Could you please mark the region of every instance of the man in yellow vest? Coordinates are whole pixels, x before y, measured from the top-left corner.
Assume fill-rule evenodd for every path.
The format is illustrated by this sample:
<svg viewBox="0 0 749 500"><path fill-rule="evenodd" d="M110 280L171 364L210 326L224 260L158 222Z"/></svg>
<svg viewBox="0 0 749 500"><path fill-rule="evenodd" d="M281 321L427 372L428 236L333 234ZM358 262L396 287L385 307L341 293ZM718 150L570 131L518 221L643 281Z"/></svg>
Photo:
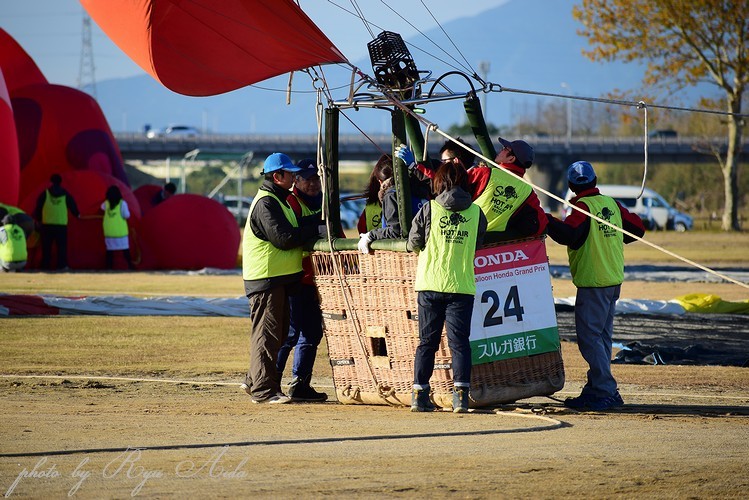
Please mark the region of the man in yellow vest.
<svg viewBox="0 0 749 500"><path fill-rule="evenodd" d="M62 270L68 269L67 251L68 210L77 218L81 216L73 198L65 189L61 187L62 179L59 174L53 174L50 179L51 185L38 197L34 214L35 219L41 222L40 230L42 247L42 269L51 269L52 247L56 245L57 255L56 268Z"/></svg>
<svg viewBox="0 0 749 500"><path fill-rule="evenodd" d="M615 229L620 228L639 237L644 235L645 229L639 216L630 212L613 198L602 195L596 187L597 178L591 163L579 161L572 164L568 170L568 186L577 195L570 200L572 204L610 223L604 224L576 210L562 222L548 213L548 234L556 242L567 246L573 283L577 288L575 307L576 337L581 354L588 364L587 381L580 396L565 399L565 406L575 409L600 411L621 406L623 402L610 368L611 361L614 313L624 276L624 258L623 245L636 240Z"/></svg>
<svg viewBox="0 0 749 500"><path fill-rule="evenodd" d="M27 253L26 236L23 228L14 222L13 215L7 214L2 218L0 229L0 266L3 272L14 272L23 269L27 261Z"/></svg>
<svg viewBox="0 0 749 500"><path fill-rule="evenodd" d="M281 404L292 400L281 391L281 374L275 369L279 351L288 335L290 319L289 297L298 291L303 273L302 266L302 245L320 236L320 215L316 214L298 220L286 199L294 181L294 173L300 171L284 153L273 153L266 158L263 169L265 178L252 202L243 235L243 275L246 294L248 298L252 328L250 339L250 366L244 382L240 387L252 397L252 403Z"/></svg>

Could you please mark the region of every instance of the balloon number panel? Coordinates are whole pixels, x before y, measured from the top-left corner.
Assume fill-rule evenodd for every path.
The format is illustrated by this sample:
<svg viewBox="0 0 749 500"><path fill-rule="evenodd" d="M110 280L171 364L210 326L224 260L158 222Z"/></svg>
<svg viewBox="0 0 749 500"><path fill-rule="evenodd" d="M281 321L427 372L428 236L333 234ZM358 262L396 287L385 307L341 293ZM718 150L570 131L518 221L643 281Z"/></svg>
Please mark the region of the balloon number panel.
<svg viewBox="0 0 749 500"><path fill-rule="evenodd" d="M547 258L543 240L533 240L478 250L474 261L476 289L471 332L472 363L476 365L493 361L534 355L558 350L560 345Z"/></svg>
<svg viewBox="0 0 749 500"><path fill-rule="evenodd" d="M312 251L311 256L325 323L325 332L338 402L349 404L410 404L414 367L414 355L419 344L417 294L414 289L418 255L412 253L378 250L371 254L343 250L334 252ZM475 264L477 291L473 309L471 338L473 365L471 376L471 407L479 407L506 403L529 397L553 394L564 386L564 375L547 259L543 238L489 246L476 253ZM435 370L430 382L433 398L439 406L450 407L452 399L452 358L444 334L435 356Z"/></svg>

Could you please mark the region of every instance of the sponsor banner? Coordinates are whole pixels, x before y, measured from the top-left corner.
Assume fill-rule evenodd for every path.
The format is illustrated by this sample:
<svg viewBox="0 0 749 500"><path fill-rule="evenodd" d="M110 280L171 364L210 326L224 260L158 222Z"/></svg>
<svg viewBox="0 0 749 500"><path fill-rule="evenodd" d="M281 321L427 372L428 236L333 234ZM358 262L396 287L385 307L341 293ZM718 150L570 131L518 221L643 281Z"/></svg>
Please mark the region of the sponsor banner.
<svg viewBox="0 0 749 500"><path fill-rule="evenodd" d="M556 351L560 346L547 256L544 241L540 239L504 245L478 250L474 259L476 288L471 330L472 362L477 364Z"/></svg>

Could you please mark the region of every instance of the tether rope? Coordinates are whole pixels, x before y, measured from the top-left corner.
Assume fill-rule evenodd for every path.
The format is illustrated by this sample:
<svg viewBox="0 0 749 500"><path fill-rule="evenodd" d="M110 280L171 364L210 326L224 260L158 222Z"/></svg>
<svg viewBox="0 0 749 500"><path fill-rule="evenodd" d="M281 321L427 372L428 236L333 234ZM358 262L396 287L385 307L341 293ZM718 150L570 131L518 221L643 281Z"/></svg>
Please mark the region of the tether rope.
<svg viewBox="0 0 749 500"><path fill-rule="evenodd" d="M519 180L540 192L570 208L588 216L595 220L653 248L722 279L748 289L749 285L741 282L710 268L679 255L633 234L583 209L571 204L567 201L535 184L529 180L515 175L502 169L494 160L487 157L443 131L435 124L413 111L402 103L388 89L384 88L363 72L359 71L360 76L370 81L371 85L378 87L385 98L392 104L415 118L426 127L430 127L437 133L478 157L484 160L487 164L495 167L504 174ZM619 101L628 105L640 105L629 101ZM653 107L660 107L655 105L649 105Z"/></svg>

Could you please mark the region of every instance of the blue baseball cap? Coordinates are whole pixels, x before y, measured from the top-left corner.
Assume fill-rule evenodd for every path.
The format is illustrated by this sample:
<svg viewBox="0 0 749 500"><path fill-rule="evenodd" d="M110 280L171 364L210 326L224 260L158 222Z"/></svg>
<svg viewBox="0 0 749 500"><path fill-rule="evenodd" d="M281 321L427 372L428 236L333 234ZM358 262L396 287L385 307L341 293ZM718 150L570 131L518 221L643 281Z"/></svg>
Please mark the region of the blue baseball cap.
<svg viewBox="0 0 749 500"><path fill-rule="evenodd" d="M569 166L567 174L568 180L571 183L575 185L580 185L587 184L596 179L596 174L591 164L585 161L578 161Z"/></svg>
<svg viewBox="0 0 749 500"><path fill-rule="evenodd" d="M291 172L297 172L301 170L300 168L296 166L286 154L280 153L273 153L266 158L263 168L263 174L271 173L279 170L283 170Z"/></svg>

